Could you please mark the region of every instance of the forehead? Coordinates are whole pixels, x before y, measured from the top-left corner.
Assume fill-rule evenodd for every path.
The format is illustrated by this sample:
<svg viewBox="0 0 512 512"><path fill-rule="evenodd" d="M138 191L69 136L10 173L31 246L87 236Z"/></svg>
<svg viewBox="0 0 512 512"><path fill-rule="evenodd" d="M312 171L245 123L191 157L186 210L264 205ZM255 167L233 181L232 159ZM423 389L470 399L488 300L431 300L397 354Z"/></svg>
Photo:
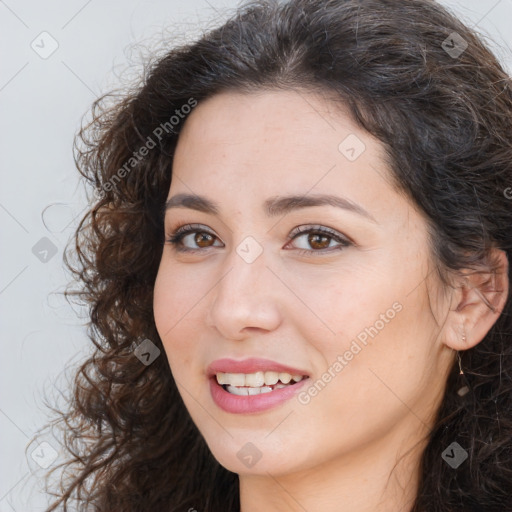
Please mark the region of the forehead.
<svg viewBox="0 0 512 512"><path fill-rule="evenodd" d="M401 215L397 208L404 200L392 187L384 148L378 140L358 126L343 109L318 94L293 91L266 91L252 94L228 92L215 95L198 104L188 117L180 134L173 162L173 176L169 196L181 193L193 193L211 197L231 211L239 211L252 207L261 209L264 201L277 195L338 194L360 204L376 218L389 211Z"/></svg>
<svg viewBox="0 0 512 512"><path fill-rule="evenodd" d="M215 95L200 103L187 118L180 134L174 158L173 169L191 175L207 169L209 174L214 173L218 179L218 169L237 169L237 177L245 177L245 173L271 173L275 179L282 173L293 173L299 181L304 172L312 178L321 170L327 171L331 166L341 164L356 170L358 166L355 157L364 152L363 159L372 159L376 165L382 160L383 150L380 143L369 134L360 129L341 108L316 94L293 91L266 91L251 94L228 92ZM344 154L350 144L354 146L356 154Z"/></svg>
<svg viewBox="0 0 512 512"><path fill-rule="evenodd" d="M344 130L349 132L360 131L340 102L335 104L319 93L292 90L288 91L271 91L249 93L233 92L222 92L203 101L189 114L179 139L185 139L191 136L203 137L212 142L226 142L226 135L230 140L242 138L247 142L251 136L260 143L274 144L279 148L283 142L293 144L296 150L300 150L299 145L305 146L309 140L315 148L320 141L326 147L337 140L336 133Z"/></svg>

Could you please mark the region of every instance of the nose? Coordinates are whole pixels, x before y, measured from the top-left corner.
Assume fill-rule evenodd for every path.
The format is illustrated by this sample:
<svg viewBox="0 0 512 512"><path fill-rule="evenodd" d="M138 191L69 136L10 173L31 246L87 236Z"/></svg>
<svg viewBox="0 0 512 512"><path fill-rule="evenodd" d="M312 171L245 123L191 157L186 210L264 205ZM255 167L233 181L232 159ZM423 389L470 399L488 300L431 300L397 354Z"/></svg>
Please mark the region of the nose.
<svg viewBox="0 0 512 512"><path fill-rule="evenodd" d="M266 265L266 260L263 252L256 260L249 263L242 258L237 252L233 251L229 258L225 260L225 265L218 281L211 293L211 301L208 307L207 320L208 327L215 328L224 339L241 340L249 336L253 336L255 331L267 332L276 329L280 324L282 319L280 309L279 295L280 291L279 281Z"/></svg>

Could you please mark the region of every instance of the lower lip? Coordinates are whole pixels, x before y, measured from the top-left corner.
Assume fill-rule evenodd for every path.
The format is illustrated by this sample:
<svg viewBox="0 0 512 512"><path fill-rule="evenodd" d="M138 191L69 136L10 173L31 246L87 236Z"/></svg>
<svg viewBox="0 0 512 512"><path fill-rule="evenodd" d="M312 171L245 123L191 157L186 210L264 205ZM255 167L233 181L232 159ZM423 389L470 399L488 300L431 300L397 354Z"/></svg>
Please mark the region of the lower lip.
<svg viewBox="0 0 512 512"><path fill-rule="evenodd" d="M292 398L301 388L308 379L306 378L295 384L257 395L245 396L234 395L225 390L222 386L218 384L215 375L210 380L210 389L213 400L221 409L227 412L240 414L264 411L274 407Z"/></svg>

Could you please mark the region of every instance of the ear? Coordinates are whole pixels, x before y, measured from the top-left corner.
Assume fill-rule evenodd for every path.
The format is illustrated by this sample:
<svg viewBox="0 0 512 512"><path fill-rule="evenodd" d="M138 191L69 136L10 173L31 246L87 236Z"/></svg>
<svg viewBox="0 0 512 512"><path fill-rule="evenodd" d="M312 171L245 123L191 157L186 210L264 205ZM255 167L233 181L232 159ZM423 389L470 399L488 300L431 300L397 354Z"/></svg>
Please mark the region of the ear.
<svg viewBox="0 0 512 512"><path fill-rule="evenodd" d="M495 271L489 272L464 271L460 277L456 278L457 284L453 294L450 309L445 324L445 332L443 338L444 344L457 351L462 351L476 346L487 334L499 317L506 303L509 291L508 260L505 252L498 249L491 249L490 261L496 261Z"/></svg>

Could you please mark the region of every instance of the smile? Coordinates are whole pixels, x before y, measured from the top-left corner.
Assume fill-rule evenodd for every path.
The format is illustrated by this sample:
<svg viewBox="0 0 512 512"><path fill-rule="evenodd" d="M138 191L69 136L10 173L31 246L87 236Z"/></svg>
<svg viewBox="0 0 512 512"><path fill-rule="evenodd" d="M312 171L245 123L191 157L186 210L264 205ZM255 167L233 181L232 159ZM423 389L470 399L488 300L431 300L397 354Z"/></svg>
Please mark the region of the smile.
<svg viewBox="0 0 512 512"><path fill-rule="evenodd" d="M251 358L240 360L225 358L215 361L207 367L206 373L213 401L223 411L236 414L244 414L260 412L276 407L290 399L299 392L309 378L308 374L305 370L296 368L267 359L257 358Z"/></svg>
<svg viewBox="0 0 512 512"><path fill-rule="evenodd" d="M275 390L287 387L299 382L305 377L301 375L294 375L284 372L267 371L265 372L262 371L248 374L238 373L226 373L220 372L216 374L217 383L223 387L223 389L232 394L239 396L253 396L271 392Z"/></svg>
<svg viewBox="0 0 512 512"><path fill-rule="evenodd" d="M246 414L262 412L276 407L293 398L303 388L309 377L300 377L299 381L291 379L289 383L285 384L279 381L272 385L252 386L234 386L230 384L219 384L217 376L213 376L209 378L210 394L215 404L221 409L226 412L236 414ZM241 380L241 376L236 378ZM241 374L243 378L245 374Z"/></svg>

